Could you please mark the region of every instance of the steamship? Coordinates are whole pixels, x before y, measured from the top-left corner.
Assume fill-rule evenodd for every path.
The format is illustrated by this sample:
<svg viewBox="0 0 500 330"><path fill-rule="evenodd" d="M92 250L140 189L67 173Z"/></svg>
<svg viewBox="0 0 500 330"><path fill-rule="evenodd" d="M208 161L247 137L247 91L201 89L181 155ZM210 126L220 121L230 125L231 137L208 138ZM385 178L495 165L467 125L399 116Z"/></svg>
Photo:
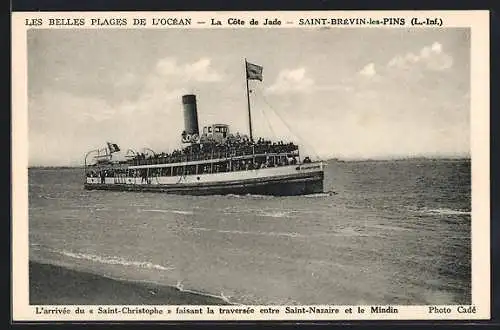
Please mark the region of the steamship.
<svg viewBox="0 0 500 330"><path fill-rule="evenodd" d="M106 148L87 151L84 162L85 178L84 188L90 190L138 191L194 195L219 195L230 194L243 195L248 194L286 196L323 193L324 169L325 164L321 161L311 161L309 157L301 158L298 145L291 142L274 142L262 138L254 139L252 132L249 84L249 80L262 81L262 67L245 60L246 82L248 113L249 135L232 134L229 125L216 123L204 126L200 134L198 120L196 96L191 94L181 96L182 100L185 130L180 135L184 148L168 153L156 153L151 150L142 153L129 149L125 156L126 160L115 160L112 156L121 150L117 144L108 142Z"/></svg>

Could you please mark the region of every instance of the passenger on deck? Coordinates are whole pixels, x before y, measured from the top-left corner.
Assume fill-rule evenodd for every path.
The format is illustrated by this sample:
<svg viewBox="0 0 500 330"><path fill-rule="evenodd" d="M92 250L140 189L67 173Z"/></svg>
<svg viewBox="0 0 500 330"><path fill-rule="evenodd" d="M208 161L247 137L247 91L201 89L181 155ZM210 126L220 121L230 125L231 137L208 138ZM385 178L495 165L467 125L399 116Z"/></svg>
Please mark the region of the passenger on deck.
<svg viewBox="0 0 500 330"><path fill-rule="evenodd" d="M142 153L137 153L135 157L128 161L130 165L158 164L172 163L183 161L191 161L240 156L256 154L280 154L289 153L298 150L298 146L291 142L285 144L283 141L273 142L260 137L255 141L237 133L234 138L228 138L221 142L207 140L198 144L192 144L182 149L176 149L169 153L164 153L149 155ZM273 166L281 166L285 164L280 161ZM256 168L261 164L254 164ZM239 167L244 169L243 165Z"/></svg>

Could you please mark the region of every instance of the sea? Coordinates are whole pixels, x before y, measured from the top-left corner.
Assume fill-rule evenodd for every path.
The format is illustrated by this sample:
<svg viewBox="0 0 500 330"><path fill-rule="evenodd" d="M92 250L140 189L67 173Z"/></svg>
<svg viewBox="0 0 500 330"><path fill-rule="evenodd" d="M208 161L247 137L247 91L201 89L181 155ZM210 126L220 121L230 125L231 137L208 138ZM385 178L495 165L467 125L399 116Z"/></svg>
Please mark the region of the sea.
<svg viewBox="0 0 500 330"><path fill-rule="evenodd" d="M33 261L51 264L121 280L173 286L185 291L220 297L230 303L260 305L375 305L471 304L471 164L469 159L409 159L385 161L328 161L325 173L325 193L305 196L283 197L253 195L181 196L158 193L88 191L83 189L84 171L78 168L29 168L29 258Z"/></svg>

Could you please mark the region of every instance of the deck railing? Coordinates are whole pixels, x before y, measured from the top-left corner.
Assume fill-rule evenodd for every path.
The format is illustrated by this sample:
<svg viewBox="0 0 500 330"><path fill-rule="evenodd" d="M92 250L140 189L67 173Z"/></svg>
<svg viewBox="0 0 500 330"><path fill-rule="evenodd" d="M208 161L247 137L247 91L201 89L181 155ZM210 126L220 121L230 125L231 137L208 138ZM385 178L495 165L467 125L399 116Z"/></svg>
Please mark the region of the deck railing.
<svg viewBox="0 0 500 330"><path fill-rule="evenodd" d="M207 153L197 153L173 155L157 155L143 159L132 159L125 162L129 165L148 165L167 164L183 162L196 161L219 159L228 158L248 156L258 156L270 154L293 155L298 155L298 147L293 148L289 147L290 148L282 148L282 150L276 150L276 152L269 152L269 149L259 148L254 148L226 151L219 151Z"/></svg>

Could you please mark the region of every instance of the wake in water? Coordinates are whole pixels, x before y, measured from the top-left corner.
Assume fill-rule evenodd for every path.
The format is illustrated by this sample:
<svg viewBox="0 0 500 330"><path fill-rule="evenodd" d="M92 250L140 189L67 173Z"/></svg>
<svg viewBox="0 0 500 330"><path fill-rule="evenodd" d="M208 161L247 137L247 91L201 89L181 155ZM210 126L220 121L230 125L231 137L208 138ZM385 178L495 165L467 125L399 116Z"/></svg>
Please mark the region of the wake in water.
<svg viewBox="0 0 500 330"><path fill-rule="evenodd" d="M421 209L411 210L414 212L427 215L471 215L471 211L463 210L457 210L446 208L439 208L433 209L427 208L423 208Z"/></svg>
<svg viewBox="0 0 500 330"><path fill-rule="evenodd" d="M176 210L162 209L141 209L140 212L148 212L167 213L171 213L185 215L192 215L195 213L191 211Z"/></svg>
<svg viewBox="0 0 500 330"><path fill-rule="evenodd" d="M152 269L164 271L169 271L175 269L174 267L168 267L161 265L152 263L148 261L144 261L128 260L124 258L116 256L108 256L69 251L65 250L54 249L45 247L48 251L69 257L75 259L86 260L102 264L117 265L140 268L148 269ZM36 250L41 250L41 245L37 244L30 245Z"/></svg>
<svg viewBox="0 0 500 330"><path fill-rule="evenodd" d="M282 209L276 210L278 209L259 209L249 208L245 209L241 208L229 207L223 209L222 212L224 214L231 214L235 215L239 214L248 213L264 217L280 218L284 218L295 217L291 213L296 211L283 211Z"/></svg>
<svg viewBox="0 0 500 330"><path fill-rule="evenodd" d="M322 198L329 197L335 195L337 195L337 193L333 191L326 191L328 192L305 195L302 197L311 198Z"/></svg>
<svg viewBox="0 0 500 330"><path fill-rule="evenodd" d="M182 292L191 293L199 295L221 299L227 303L233 305L238 305L240 304L230 301L230 297L225 296L223 292L220 293L220 295L216 295L204 292L194 290L186 289L185 289L183 283L182 285L182 281L178 281L176 285L175 286L176 289Z"/></svg>
<svg viewBox="0 0 500 330"><path fill-rule="evenodd" d="M294 232L268 232L252 231L230 230L222 230L200 227L192 227L191 230L198 231L207 231L226 234L252 235L266 236L283 237L288 237L295 238L302 237L306 237L308 236L304 235Z"/></svg>
<svg viewBox="0 0 500 330"><path fill-rule="evenodd" d="M281 196L264 195L250 194L242 195L232 194L229 194L225 195L214 195L214 196L230 198L245 199L272 199L280 197Z"/></svg>
<svg viewBox="0 0 500 330"><path fill-rule="evenodd" d="M225 195L222 197L235 198L259 199L264 199L285 198L295 198L299 197L312 198L320 198L329 197L337 194L336 192L332 191L327 191L327 192L295 196L283 196L261 195L257 195L251 194L241 195L231 194Z"/></svg>
<svg viewBox="0 0 500 330"><path fill-rule="evenodd" d="M259 216L277 218L287 218L292 217L290 214L290 212L274 210L262 210L258 212L258 214Z"/></svg>
<svg viewBox="0 0 500 330"><path fill-rule="evenodd" d="M43 199L52 200L56 200L61 198L59 197L53 197L46 195L38 195L39 198Z"/></svg>
<svg viewBox="0 0 500 330"><path fill-rule="evenodd" d="M324 214L323 210L297 209L288 209L287 211L283 211L283 208L278 209L270 208L261 209L259 208L253 208L231 207L227 207L221 210L223 214L230 215L252 214L256 216L274 218L297 218L304 215L315 214Z"/></svg>

